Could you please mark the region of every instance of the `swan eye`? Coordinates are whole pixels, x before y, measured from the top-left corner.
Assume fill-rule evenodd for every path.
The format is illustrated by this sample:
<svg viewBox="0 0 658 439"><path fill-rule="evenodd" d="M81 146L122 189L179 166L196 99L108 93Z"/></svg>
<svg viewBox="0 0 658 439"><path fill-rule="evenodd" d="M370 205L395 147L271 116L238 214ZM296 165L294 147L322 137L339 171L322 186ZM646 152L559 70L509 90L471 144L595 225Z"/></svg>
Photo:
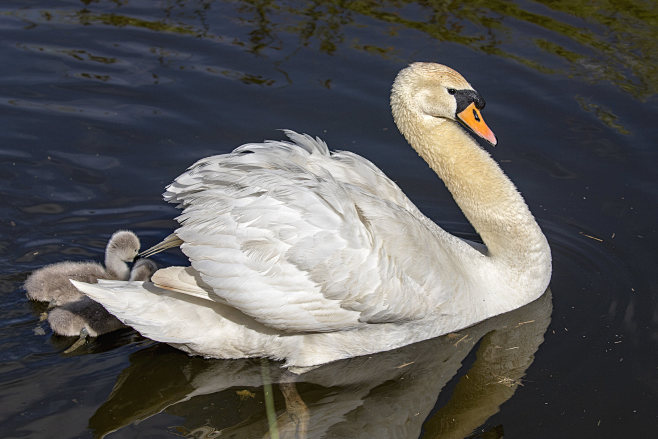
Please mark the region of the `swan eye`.
<svg viewBox="0 0 658 439"><path fill-rule="evenodd" d="M447 90L450 95L454 95L456 94L456 90L452 88L448 88Z"/></svg>

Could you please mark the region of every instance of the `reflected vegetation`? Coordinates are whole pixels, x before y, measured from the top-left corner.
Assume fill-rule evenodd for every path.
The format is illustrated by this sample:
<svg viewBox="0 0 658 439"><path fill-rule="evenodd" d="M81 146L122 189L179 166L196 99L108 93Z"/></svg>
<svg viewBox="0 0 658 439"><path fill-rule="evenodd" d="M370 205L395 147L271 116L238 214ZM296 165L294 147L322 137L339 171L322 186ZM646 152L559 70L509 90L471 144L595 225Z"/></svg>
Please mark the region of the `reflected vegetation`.
<svg viewBox="0 0 658 439"><path fill-rule="evenodd" d="M612 111L594 103L590 102L585 98L580 96L576 96L576 100L584 111L593 113L598 119L610 128L621 134L631 134L628 130L619 123L618 118Z"/></svg>
<svg viewBox="0 0 658 439"><path fill-rule="evenodd" d="M158 21L141 19L117 14L93 14L86 10L82 10L77 15L81 24L86 25L99 23L100 24L121 27L127 26L141 28L159 32L169 32L184 35L197 35L193 27L170 24L163 20Z"/></svg>
<svg viewBox="0 0 658 439"><path fill-rule="evenodd" d="M157 345L135 352L130 358L130 365L121 372L109 397L89 420L89 428L99 437L164 412L182 418L182 424L169 426L172 432L184 437L204 438L219 437L263 437L269 431L265 408L263 377L269 377L273 383L277 430L281 437L402 437L463 438L485 423L520 386L549 325L552 308L551 295L550 290L539 299L518 310L499 316L457 333L407 346L393 351L331 363L297 376L274 364L262 364L257 360L207 360L191 357L164 345ZM475 360L466 371L460 369L465 359L474 348ZM456 384L448 387L453 393L445 398L438 396L454 376ZM494 426L487 437L502 437L503 426Z"/></svg>
<svg viewBox="0 0 658 439"><path fill-rule="evenodd" d="M297 2L269 0L215 1L208 0L162 2L162 17L140 17L133 11L143 3L137 0L127 0L114 2L83 0L79 10L64 9L43 11L37 14L30 10L12 11L8 14L20 14L26 28L32 28L44 22L54 22L134 28L200 38L241 47L254 54L281 52L286 56L304 46L312 46L327 54L335 54L341 46L387 57L405 57L392 48L395 42L379 36L376 43L365 42L353 34L365 19L374 20L382 25L379 29L387 38L393 38L404 30L420 31L439 41L457 43L485 53L513 59L529 67L545 73L575 77L592 82L609 81L636 97L644 99L658 92L657 51L655 42L658 38L658 8L654 2L604 1L572 1L548 0L518 4L502 0L482 0L463 2L451 0L327 1ZM243 27L242 32L224 35L226 29L214 29L207 24L206 16L218 13L226 15L227 26ZM275 81L252 74L252 82L245 73L245 82L261 85L273 85ZM71 48L69 55L100 62L90 55ZM298 37L290 49L286 50L286 40L291 36ZM91 76L87 79L108 80L103 75Z"/></svg>
<svg viewBox="0 0 658 439"><path fill-rule="evenodd" d="M142 172L141 165L121 161L99 148L100 155L89 155L86 147L67 152L70 138L41 150L32 147L58 130L38 131L49 126L48 117L83 117L104 129L90 130L81 145L96 145L95 137L113 131L100 124L122 124L151 115L183 119L183 111L166 114L166 107L130 89L179 83L161 96L184 106L181 71L192 71L257 87L284 87L296 81L331 88L332 78L314 76L289 60L310 56L343 62L340 53L349 50L403 63L413 55L408 35L425 37L516 62L551 77L610 84L641 101L656 95L658 87L658 6L653 2L559 0L538 2L407 0L370 1L166 0L155 4L147 0L85 0L54 3L39 8L0 6L11 62L23 67L7 78L0 106L21 115L7 118L7 136L21 140L8 142L2 155L6 161L19 163L5 168L6 191L12 191L13 203L6 217L9 231L0 249L22 272L0 276L0 289L5 292L4 351L22 360L15 375L4 375L5 394L26 395L3 423L16 436L41 426L44 407L58 420L66 413L87 422L87 412L58 409L76 397L75 390L56 388L62 397L53 405L24 378L52 372L36 360L69 366L32 340L23 351L13 347L25 327L30 336L40 309L21 316L24 295L14 293L32 268L63 258L97 258L94 249L105 245L97 237L121 223L137 223L151 238L174 225L156 214L162 205L109 190L124 174L107 183L122 165L130 172ZM577 293L562 298L564 330L573 336L556 339L552 352L592 356L571 376L570 355L545 367L565 372L559 383L539 383L542 391L558 388L547 400L565 402L567 415L555 412L553 420L568 419L585 431L599 419L581 419L584 407L592 417L599 396L617 395L651 381L649 350L632 347L655 341L655 332L641 322L653 322L647 265L653 255L645 249L651 232L649 206L634 188L648 183L647 176L614 174L641 163L629 153L629 144L604 136L584 118L567 119L567 140L592 156L592 160L575 166L574 159L555 159L572 153L563 144L548 155L534 148L524 152L525 162L546 169L555 185L535 192L565 191L561 200L547 201L542 226L550 238L556 263L555 278ZM296 377L284 373L277 363L269 365L279 432L301 431L292 419L305 420L308 436L372 437L409 436L460 438L479 432L478 437L501 438L505 426L487 425L488 420L520 387L551 318L550 292L535 303L450 336L430 340L390 352L333 363ZM173 435L199 438L267 435L262 366L258 360L213 361L190 357L168 346L146 343L131 330L96 340L94 349L79 357L100 363L107 358L97 354L109 349L124 360L118 346L148 344L130 357L130 364L118 377L111 394L88 421L97 438L162 413ZM629 135L628 112L596 94L584 90L573 101L616 134ZM649 422L622 410L651 407L652 401L639 391L605 401L610 409L600 410L622 428L641 428ZM24 118L44 121L37 131L10 128ZM596 385L602 389L575 404L567 401L573 395ZM51 337L56 352L66 349L71 340ZM591 184L600 197L581 196L581 184ZM160 173L144 153L150 178ZM622 167L608 174L605 165L609 160ZM63 246L63 236L74 236L78 241ZM561 108L552 102L545 110L554 114ZM122 107L105 106L118 96ZM569 192L577 195L579 203L569 204ZM597 285L609 285L612 292L595 290ZM42 195L32 200L35 182ZM113 378L117 368L107 368L105 373ZM562 121L547 116L548 126ZM74 132L75 126L62 123L62 128ZM134 429L155 428L144 422ZM600 212L601 222L590 220Z"/></svg>

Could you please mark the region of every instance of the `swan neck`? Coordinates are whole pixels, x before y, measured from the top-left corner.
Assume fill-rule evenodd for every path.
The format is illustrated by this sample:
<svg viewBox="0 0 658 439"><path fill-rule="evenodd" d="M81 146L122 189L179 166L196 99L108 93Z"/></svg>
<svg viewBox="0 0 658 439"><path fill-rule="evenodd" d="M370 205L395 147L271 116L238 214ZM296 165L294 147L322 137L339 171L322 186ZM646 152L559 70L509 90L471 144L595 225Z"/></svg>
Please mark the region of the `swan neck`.
<svg viewBox="0 0 658 439"><path fill-rule="evenodd" d="M474 227L487 247L489 256L493 259L503 261L508 265L524 270L533 265L545 267L550 264L550 252L546 239L517 189L487 152L455 122L450 120L423 116L410 117L408 112L405 119L396 116L396 122L412 147L417 151L442 180L469 221Z"/></svg>

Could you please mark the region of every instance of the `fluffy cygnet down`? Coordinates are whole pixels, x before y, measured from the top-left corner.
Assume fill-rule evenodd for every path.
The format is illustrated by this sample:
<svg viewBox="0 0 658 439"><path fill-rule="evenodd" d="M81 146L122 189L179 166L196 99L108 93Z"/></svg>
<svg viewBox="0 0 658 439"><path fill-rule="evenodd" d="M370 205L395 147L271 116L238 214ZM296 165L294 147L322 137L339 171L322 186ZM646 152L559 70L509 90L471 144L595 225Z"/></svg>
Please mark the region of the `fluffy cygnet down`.
<svg viewBox="0 0 658 439"><path fill-rule="evenodd" d="M78 262L66 261L45 266L33 272L26 280L24 286L30 299L45 302L50 302L50 306L59 306L86 297L71 284L70 279L91 283L96 283L98 279L119 280L128 280L131 272L127 262L132 262L138 254L140 247L140 242L138 238L132 231L116 231L108 242L105 252L105 266L95 262Z"/></svg>
<svg viewBox="0 0 658 439"><path fill-rule="evenodd" d="M86 296L84 296L78 300L58 306L51 310L48 316L48 321L53 331L57 334L65 336L80 336L80 341L75 343L67 352L74 350L83 342L87 335L94 337L125 327L119 320L106 311L104 307ZM148 281L158 267L151 259L140 259L135 264L130 274L130 281Z"/></svg>

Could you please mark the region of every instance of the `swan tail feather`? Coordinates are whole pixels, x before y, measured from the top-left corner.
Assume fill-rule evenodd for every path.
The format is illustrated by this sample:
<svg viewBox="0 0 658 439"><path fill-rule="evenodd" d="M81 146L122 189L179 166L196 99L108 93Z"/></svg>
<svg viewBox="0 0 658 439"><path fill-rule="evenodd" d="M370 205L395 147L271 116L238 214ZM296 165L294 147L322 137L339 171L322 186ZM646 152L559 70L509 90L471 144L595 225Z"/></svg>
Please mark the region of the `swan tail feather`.
<svg viewBox="0 0 658 439"><path fill-rule="evenodd" d="M132 327L145 337L159 342L170 343L184 343L190 339L186 337L185 331L181 331L179 326L161 317L168 315L166 309L175 307L179 301L168 297L169 291L159 288L148 282L106 281L96 284L91 284L71 280L72 284L80 291L103 306L107 311L126 325Z"/></svg>
<svg viewBox="0 0 658 439"><path fill-rule="evenodd" d="M156 287L200 298L205 300L214 301L211 295L212 288L205 284L201 278L199 273L190 266L185 267L179 266L171 266L159 270L153 275L151 280ZM219 301L219 297L213 294Z"/></svg>

